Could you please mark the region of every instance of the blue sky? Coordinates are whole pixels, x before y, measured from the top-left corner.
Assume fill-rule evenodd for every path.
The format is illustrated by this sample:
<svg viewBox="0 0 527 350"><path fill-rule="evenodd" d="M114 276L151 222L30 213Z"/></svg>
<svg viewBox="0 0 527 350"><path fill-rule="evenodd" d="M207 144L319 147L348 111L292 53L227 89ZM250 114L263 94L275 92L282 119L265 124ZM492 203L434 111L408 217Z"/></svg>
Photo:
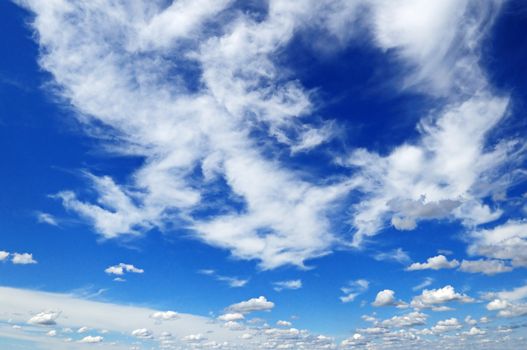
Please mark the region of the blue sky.
<svg viewBox="0 0 527 350"><path fill-rule="evenodd" d="M11 349L341 349L412 349L431 348L516 349L526 345L527 302L527 192L525 150L527 95L527 7L522 1L420 0L237 1L233 0L121 1L15 0L0 3L0 147L4 164L0 176L4 185L0 203L0 346Z"/></svg>

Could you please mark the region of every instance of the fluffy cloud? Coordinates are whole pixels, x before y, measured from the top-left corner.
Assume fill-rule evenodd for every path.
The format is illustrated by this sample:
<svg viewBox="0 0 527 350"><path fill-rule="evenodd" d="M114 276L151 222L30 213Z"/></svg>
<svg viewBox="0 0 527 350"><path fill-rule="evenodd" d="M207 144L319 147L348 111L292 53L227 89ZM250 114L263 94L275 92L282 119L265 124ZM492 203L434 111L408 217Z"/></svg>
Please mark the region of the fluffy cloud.
<svg viewBox="0 0 527 350"><path fill-rule="evenodd" d="M78 341L81 343L98 343L102 342L104 338L101 336L87 336Z"/></svg>
<svg viewBox="0 0 527 350"><path fill-rule="evenodd" d="M274 308L274 303L267 300L264 296L261 296L257 298L252 298L246 301L243 301L239 303L233 304L228 307L228 310L233 313L238 313L245 314L250 313L256 311L268 311Z"/></svg>
<svg viewBox="0 0 527 350"><path fill-rule="evenodd" d="M12 256L11 260L13 264L20 264L24 265L29 264L36 264L37 262L33 257L33 255L29 253L13 253Z"/></svg>
<svg viewBox="0 0 527 350"><path fill-rule="evenodd" d="M179 314L177 312L171 311L167 311L161 312L163 311L160 311L153 313L150 317L157 320L174 320L179 318Z"/></svg>
<svg viewBox="0 0 527 350"><path fill-rule="evenodd" d="M125 272L136 273L140 274L145 273L143 269L138 268L131 264L120 263L120 264L112 266L109 267L104 270L108 274L118 275L120 276L125 274Z"/></svg>
<svg viewBox="0 0 527 350"><path fill-rule="evenodd" d="M434 270L445 269L451 269L457 267L460 263L455 259L450 261L443 255L439 255L437 256L428 258L426 263L414 263L410 265L407 269L409 271L421 270L430 269Z"/></svg>
<svg viewBox="0 0 527 350"><path fill-rule="evenodd" d="M407 314L399 316L395 316L389 319L382 321L382 325L386 327L391 327L396 328L417 326L426 324L426 321L429 315L419 312L412 312Z"/></svg>
<svg viewBox="0 0 527 350"><path fill-rule="evenodd" d="M220 315L218 318L219 320L227 322L235 321L239 321L244 319L245 318L243 314L241 313L225 313L227 314Z"/></svg>
<svg viewBox="0 0 527 350"><path fill-rule="evenodd" d="M302 288L302 281L298 279L296 280L278 281L273 283L274 285L274 290L280 292L278 291L287 290L294 290Z"/></svg>
<svg viewBox="0 0 527 350"><path fill-rule="evenodd" d="M442 288L429 290L426 289L422 291L422 294L417 296L413 298L410 305L415 308L421 309L428 308L436 311L440 311L447 310L447 308L441 304L452 302L456 302L467 303L472 302L475 300L465 294L458 293L452 286L448 285Z"/></svg>
<svg viewBox="0 0 527 350"><path fill-rule="evenodd" d="M5 261L9 257L10 253L6 251L0 251L0 261Z"/></svg>
<svg viewBox="0 0 527 350"><path fill-rule="evenodd" d="M134 337L142 339L152 339L153 337L153 333L149 330L145 328L142 328L134 330L131 333Z"/></svg>
<svg viewBox="0 0 527 350"><path fill-rule="evenodd" d="M27 322L31 324L44 325L48 326L51 325L55 325L56 323L56 319L60 316L60 312L52 311L45 311L47 312L42 312L37 314L30 318Z"/></svg>
<svg viewBox="0 0 527 350"><path fill-rule="evenodd" d="M512 271L512 267L507 265L501 260L487 260L482 259L473 261L467 260L463 260L459 268L460 271L471 273L482 273L488 275L493 275Z"/></svg>
<svg viewBox="0 0 527 350"><path fill-rule="evenodd" d="M376 297L372 305L377 307L386 306L402 306L405 304L400 301L397 301L395 297L395 292L392 290L387 289L381 291L377 293Z"/></svg>
<svg viewBox="0 0 527 350"><path fill-rule="evenodd" d="M452 318L444 320L438 321L436 325L431 328L431 330L435 333L443 333L455 330L462 328L462 324L459 322L457 318Z"/></svg>

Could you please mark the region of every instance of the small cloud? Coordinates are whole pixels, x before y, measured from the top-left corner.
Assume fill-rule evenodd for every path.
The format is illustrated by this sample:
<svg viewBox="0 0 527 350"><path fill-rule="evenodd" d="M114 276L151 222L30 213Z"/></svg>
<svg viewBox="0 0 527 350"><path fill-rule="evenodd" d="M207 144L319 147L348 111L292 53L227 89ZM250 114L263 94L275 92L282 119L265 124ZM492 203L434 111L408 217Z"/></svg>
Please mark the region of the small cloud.
<svg viewBox="0 0 527 350"><path fill-rule="evenodd" d="M417 285L412 288L413 291L417 291L427 287L431 285L433 283L434 279L429 277L426 277L423 281L423 282Z"/></svg>
<svg viewBox="0 0 527 350"><path fill-rule="evenodd" d="M279 292L283 290L294 290L302 288L302 281L299 279L295 280L280 281L272 283L275 285L274 289L275 291Z"/></svg>
<svg viewBox="0 0 527 350"><path fill-rule="evenodd" d="M395 292L392 290L387 289L379 292L378 292L374 301L371 305L376 307L389 306L401 306L406 305L405 303L401 301L397 301L395 297Z"/></svg>
<svg viewBox="0 0 527 350"><path fill-rule="evenodd" d="M101 336L87 336L78 341L80 342L78 343L98 343L102 342L104 338Z"/></svg>
<svg viewBox="0 0 527 350"><path fill-rule="evenodd" d="M9 252L5 251L0 251L0 261L6 261L10 254Z"/></svg>
<svg viewBox="0 0 527 350"><path fill-rule="evenodd" d="M120 263L120 264L112 266L109 267L105 269L106 274L120 275L118 276L124 275L125 272L136 273L140 274L145 273L143 269L138 268L131 264Z"/></svg>
<svg viewBox="0 0 527 350"><path fill-rule="evenodd" d="M227 308L230 312L237 313L245 314L256 311L268 311L274 308L274 303L267 300L265 296L261 296L257 298L252 298L246 301L238 303L232 305Z"/></svg>
<svg viewBox="0 0 527 350"><path fill-rule="evenodd" d="M469 273L481 273L487 275L493 275L512 271L514 268L508 265L502 260L489 259L480 259L471 261L467 260L463 260L458 270Z"/></svg>
<svg viewBox="0 0 527 350"><path fill-rule="evenodd" d="M131 332L132 336L142 339L152 339L153 337L153 333L149 330L145 328L140 328L142 329L137 329Z"/></svg>
<svg viewBox="0 0 527 350"><path fill-rule="evenodd" d="M378 261L392 261L397 262L403 264L405 264L411 261L411 260L407 253L402 248L398 248L388 252L379 253L374 256L374 259Z"/></svg>
<svg viewBox="0 0 527 350"><path fill-rule="evenodd" d="M345 295L340 297L341 302L346 303L354 301L357 296L366 291L369 287L369 281L362 279L357 280L348 282L347 286L342 287L341 290Z"/></svg>
<svg viewBox="0 0 527 350"><path fill-rule="evenodd" d="M179 318L180 317L178 313L174 311L166 311L162 312L161 310L150 315L150 318L157 320L167 321L168 320L174 320Z"/></svg>
<svg viewBox="0 0 527 350"><path fill-rule="evenodd" d="M44 312L41 312L35 315L28 320L28 324L43 325L48 326L57 324L56 323L56 319L60 316L60 312L52 311L48 311Z"/></svg>
<svg viewBox="0 0 527 350"><path fill-rule="evenodd" d="M37 215L37 219L38 223L46 224L54 226L58 226L58 222L54 216L48 213L38 212Z"/></svg>
<svg viewBox="0 0 527 350"><path fill-rule="evenodd" d="M227 283L231 288L239 288L245 286L249 281L249 279L243 279L236 277L225 276L223 275L217 274L215 270L211 269L203 269L198 271L198 273L205 275L214 277L216 280Z"/></svg>
<svg viewBox="0 0 527 350"><path fill-rule="evenodd" d="M218 320L227 322L238 321L242 320L245 318L243 314L241 313L225 313L227 314L220 315L218 318Z"/></svg>
<svg viewBox="0 0 527 350"><path fill-rule="evenodd" d="M34 259L32 254L28 253L13 253L12 259L11 260L13 264L24 264L22 265L31 264L37 264L37 261Z"/></svg>
<svg viewBox="0 0 527 350"><path fill-rule="evenodd" d="M292 325L292 323L288 321L280 320L276 322L277 326L286 327L291 327Z"/></svg>
<svg viewBox="0 0 527 350"><path fill-rule="evenodd" d="M412 271L430 269L434 270L447 269L451 269L459 266L459 262L454 259L450 261L443 255L439 255L437 256L428 258L426 263L414 263L409 266L406 270L408 271Z"/></svg>

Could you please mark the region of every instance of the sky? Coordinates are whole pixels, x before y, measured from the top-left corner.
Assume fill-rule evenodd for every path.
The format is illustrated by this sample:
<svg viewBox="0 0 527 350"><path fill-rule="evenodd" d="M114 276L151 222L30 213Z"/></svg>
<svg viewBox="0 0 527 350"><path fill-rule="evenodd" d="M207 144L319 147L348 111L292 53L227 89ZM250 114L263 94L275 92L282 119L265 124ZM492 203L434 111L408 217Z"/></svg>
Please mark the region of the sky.
<svg viewBox="0 0 527 350"><path fill-rule="evenodd" d="M2 194L0 198L0 349L368 349L517 349L527 347L527 117L527 4L520 0L288 0L10 0L0 2L0 141Z"/></svg>

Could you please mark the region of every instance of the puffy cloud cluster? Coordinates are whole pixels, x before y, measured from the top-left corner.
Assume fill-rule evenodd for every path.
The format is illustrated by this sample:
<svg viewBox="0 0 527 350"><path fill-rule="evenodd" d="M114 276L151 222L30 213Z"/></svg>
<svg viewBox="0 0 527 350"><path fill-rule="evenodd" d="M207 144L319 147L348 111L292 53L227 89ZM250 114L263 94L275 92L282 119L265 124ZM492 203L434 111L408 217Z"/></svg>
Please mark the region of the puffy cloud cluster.
<svg viewBox="0 0 527 350"><path fill-rule="evenodd" d="M135 273L140 274L145 273L143 269L138 268L131 264L119 263L118 265L114 265L109 267L105 269L106 274L111 274L121 276L128 272L131 273Z"/></svg>
<svg viewBox="0 0 527 350"><path fill-rule="evenodd" d="M421 270L430 269L434 270L445 269L451 269L459 266L459 262L455 259L450 261L443 255L439 255L437 256L428 258L426 263L414 263L410 265L407 269L409 271Z"/></svg>
<svg viewBox="0 0 527 350"><path fill-rule="evenodd" d="M442 304L453 302L468 303L476 301L465 294L459 293L455 291L454 287L448 285L442 288L427 290L428 289L423 290L421 294L413 298L410 304L412 307L420 309L431 309L435 311L444 311L449 309L448 307Z"/></svg>
<svg viewBox="0 0 527 350"><path fill-rule="evenodd" d="M274 303L267 300L265 296L261 296L257 298L252 298L246 301L244 301L234 304L230 305L227 309L232 313L238 313L245 314L257 311L268 311L274 308Z"/></svg>
<svg viewBox="0 0 527 350"><path fill-rule="evenodd" d="M11 257L10 261L14 264L20 265L37 264L37 261L32 257L34 256L30 253L12 253L5 251L0 251L0 262L5 261L6 261Z"/></svg>

